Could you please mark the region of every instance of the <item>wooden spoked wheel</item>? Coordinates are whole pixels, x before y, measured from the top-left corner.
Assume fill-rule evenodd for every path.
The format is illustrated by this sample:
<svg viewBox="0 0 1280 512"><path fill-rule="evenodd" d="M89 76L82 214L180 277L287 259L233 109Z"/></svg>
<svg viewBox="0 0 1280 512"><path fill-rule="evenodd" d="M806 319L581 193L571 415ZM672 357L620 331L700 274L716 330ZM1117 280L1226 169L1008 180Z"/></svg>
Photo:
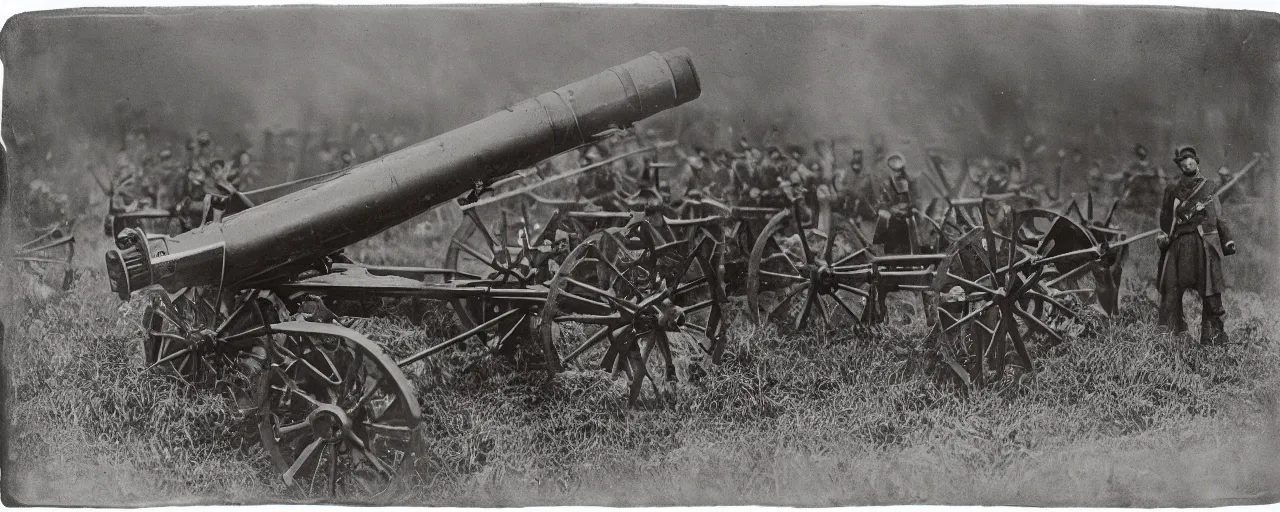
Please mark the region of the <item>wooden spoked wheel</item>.
<svg viewBox="0 0 1280 512"><path fill-rule="evenodd" d="M269 364L258 381L259 433L264 447L285 482L307 496L344 500L375 500L388 497L413 484L413 462L422 449L419 428L422 415L413 390L398 366L383 354L373 342L353 330L333 324L293 321L270 325Z"/></svg>
<svg viewBox="0 0 1280 512"><path fill-rule="evenodd" d="M143 315L144 338L143 343L144 362L148 368L168 368L188 382L206 384L215 379L225 380L237 375L245 386L265 366L266 356L261 339L266 334L266 326L287 317L288 313L282 301L271 292L251 290L236 293L224 291L221 297L215 287L192 287L170 294L162 290L155 292Z"/></svg>
<svg viewBox="0 0 1280 512"><path fill-rule="evenodd" d="M13 258L41 282L49 286L58 286L64 291L69 290L74 283L75 275L74 263L75 253L75 238L72 232L72 224L66 223L43 229L38 237L17 246Z"/></svg>
<svg viewBox="0 0 1280 512"><path fill-rule="evenodd" d="M547 301L539 320L538 333L552 371L600 369L627 377L629 405L649 397L661 399L674 395L676 382L686 381L704 361L718 362L725 343L724 307L727 301L719 275L707 257L714 251L712 238L704 238L691 252L684 243L657 243L644 231L652 227L643 221L625 229L608 229L592 235L570 253L550 284Z"/></svg>
<svg viewBox="0 0 1280 512"><path fill-rule="evenodd" d="M757 238L750 256L747 279L748 312L756 322L772 321L785 330L798 331L810 325L835 326L863 323L872 299L872 290L868 284L871 255L866 248L852 249L862 246L851 229L837 229L830 234L802 226L795 210L782 210L773 216Z"/></svg>
<svg viewBox="0 0 1280 512"><path fill-rule="evenodd" d="M935 298L932 312L940 355L964 383L978 385L1002 379L1008 362L1014 360L1026 372L1034 370L1028 343L1034 332L1061 342L1062 335L1028 308L1035 302L1062 315L1074 316L1073 309L1040 291L1045 267L1028 264L1038 258L1035 253L987 229L975 229L957 241L940 264L931 291Z"/></svg>

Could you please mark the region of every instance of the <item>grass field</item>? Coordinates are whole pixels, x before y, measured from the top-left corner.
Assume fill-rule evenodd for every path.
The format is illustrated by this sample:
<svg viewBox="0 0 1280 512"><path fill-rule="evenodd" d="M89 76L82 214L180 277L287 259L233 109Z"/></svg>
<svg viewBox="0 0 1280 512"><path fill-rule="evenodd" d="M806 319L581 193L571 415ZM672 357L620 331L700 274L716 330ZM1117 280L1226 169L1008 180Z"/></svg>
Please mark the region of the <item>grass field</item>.
<svg viewBox="0 0 1280 512"><path fill-rule="evenodd" d="M679 388L676 405L628 412L621 385L602 373L569 373L550 379L536 372L440 379L457 361L447 357L407 370L417 390L432 441L425 486L395 500L409 504L467 506L538 505L676 505L755 504L820 506L890 504L1132 506L1203 506L1280 501L1280 300L1268 293L1270 247L1250 245L1227 267L1236 281L1226 297L1228 331L1237 344L1210 348L1154 329L1155 308L1138 292L1153 273L1154 248L1141 243L1133 248L1122 312L1096 332L1034 353L1043 368L1034 378L961 394L936 386L918 346L926 331L921 321L882 327L865 338L842 331L785 337L736 319L724 363ZM122 303L108 289L100 258L105 242L95 229L85 228L79 253L84 268L72 291L44 298L20 278L21 302L4 339L7 456L3 478L7 499L29 504L122 505L279 502L299 497L280 483L256 440L256 425L218 393L188 388L159 373L140 373L139 298ZM360 261L418 263L423 254L438 254L439 243L423 242L408 225L351 250ZM374 321L364 331L396 355L441 339L446 333L392 317ZM1189 323L1198 326L1197 301L1188 301Z"/></svg>

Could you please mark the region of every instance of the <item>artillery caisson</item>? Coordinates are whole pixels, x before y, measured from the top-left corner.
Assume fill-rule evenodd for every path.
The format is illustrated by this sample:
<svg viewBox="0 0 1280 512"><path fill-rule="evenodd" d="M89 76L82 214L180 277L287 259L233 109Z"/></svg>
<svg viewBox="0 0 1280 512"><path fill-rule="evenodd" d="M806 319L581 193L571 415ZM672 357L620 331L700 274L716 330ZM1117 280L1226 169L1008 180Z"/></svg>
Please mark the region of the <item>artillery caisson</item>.
<svg viewBox="0 0 1280 512"><path fill-rule="evenodd" d="M449 269L360 266L340 256L340 250L540 161L592 142L660 112L696 99L702 91L689 53L682 49L664 53L653 53L527 101L463 127L355 167L306 188L255 205L174 236L149 235L140 229L125 229L105 258L111 287L124 301L143 289L154 292L144 320L148 364L173 366L192 379L235 372L250 388L259 413L261 440L286 481L316 493L372 496L402 482L423 438L416 432L423 412L401 368L483 332L500 344L519 331L532 331L554 289L535 276L460 275ZM625 248L604 261L582 256L556 279L574 285L604 275L585 268L610 262L633 288L614 293L624 280L595 279L594 299L562 286L550 321L588 321L603 308L621 307L630 325L673 331L688 328L688 316L676 310L682 303L705 316L717 310L715 280L698 273L705 265L686 264L683 272L653 273L661 248L643 236L620 236ZM344 295L414 296L448 300L485 297L498 306L472 319L473 325L460 335L395 362L365 336L332 320L321 302L298 297ZM680 262L693 261L690 253L662 255ZM705 317L698 328L712 332L718 327ZM452 277L447 284L431 281L443 275Z"/></svg>

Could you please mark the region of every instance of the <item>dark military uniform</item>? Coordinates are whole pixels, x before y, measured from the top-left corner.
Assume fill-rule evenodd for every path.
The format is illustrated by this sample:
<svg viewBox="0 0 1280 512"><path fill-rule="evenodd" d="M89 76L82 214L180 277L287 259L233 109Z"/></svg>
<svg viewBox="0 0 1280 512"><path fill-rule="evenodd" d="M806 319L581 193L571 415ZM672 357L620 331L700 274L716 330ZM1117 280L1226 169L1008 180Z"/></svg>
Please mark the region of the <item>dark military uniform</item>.
<svg viewBox="0 0 1280 512"><path fill-rule="evenodd" d="M915 245L912 237L915 232L914 225L914 217L916 182L904 172L885 179L882 185L880 199L881 209L889 211L889 220L879 219L873 242L883 244L885 254L908 254L914 251Z"/></svg>
<svg viewBox="0 0 1280 512"><path fill-rule="evenodd" d="M1158 323L1180 333L1188 330L1183 316L1182 300L1183 292L1191 288L1200 294L1203 304L1201 342L1206 343L1225 341L1221 295L1224 289L1222 258L1234 253L1234 245L1226 222L1221 218L1219 201L1213 195L1216 187L1202 176L1185 176L1178 182L1166 188L1160 215L1160 227L1168 236L1167 247L1163 252L1158 273L1158 281L1161 297Z"/></svg>

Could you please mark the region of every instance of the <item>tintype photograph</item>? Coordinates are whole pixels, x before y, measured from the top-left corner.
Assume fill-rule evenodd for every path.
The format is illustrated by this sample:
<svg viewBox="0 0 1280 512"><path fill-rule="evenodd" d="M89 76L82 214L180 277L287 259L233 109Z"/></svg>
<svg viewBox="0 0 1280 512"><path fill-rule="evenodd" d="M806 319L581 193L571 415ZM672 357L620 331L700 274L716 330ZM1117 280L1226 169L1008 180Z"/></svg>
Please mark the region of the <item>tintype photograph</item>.
<svg viewBox="0 0 1280 512"><path fill-rule="evenodd" d="M3 499L6 505L129 507L194 504L315 503L428 506L989 505L1072 507L1206 507L1280 502L1280 272L1276 158L1280 134L1280 16L1258 11L1151 6L756 7L556 5L161 7L32 11L11 17L0 32L3 81L2 280Z"/></svg>

